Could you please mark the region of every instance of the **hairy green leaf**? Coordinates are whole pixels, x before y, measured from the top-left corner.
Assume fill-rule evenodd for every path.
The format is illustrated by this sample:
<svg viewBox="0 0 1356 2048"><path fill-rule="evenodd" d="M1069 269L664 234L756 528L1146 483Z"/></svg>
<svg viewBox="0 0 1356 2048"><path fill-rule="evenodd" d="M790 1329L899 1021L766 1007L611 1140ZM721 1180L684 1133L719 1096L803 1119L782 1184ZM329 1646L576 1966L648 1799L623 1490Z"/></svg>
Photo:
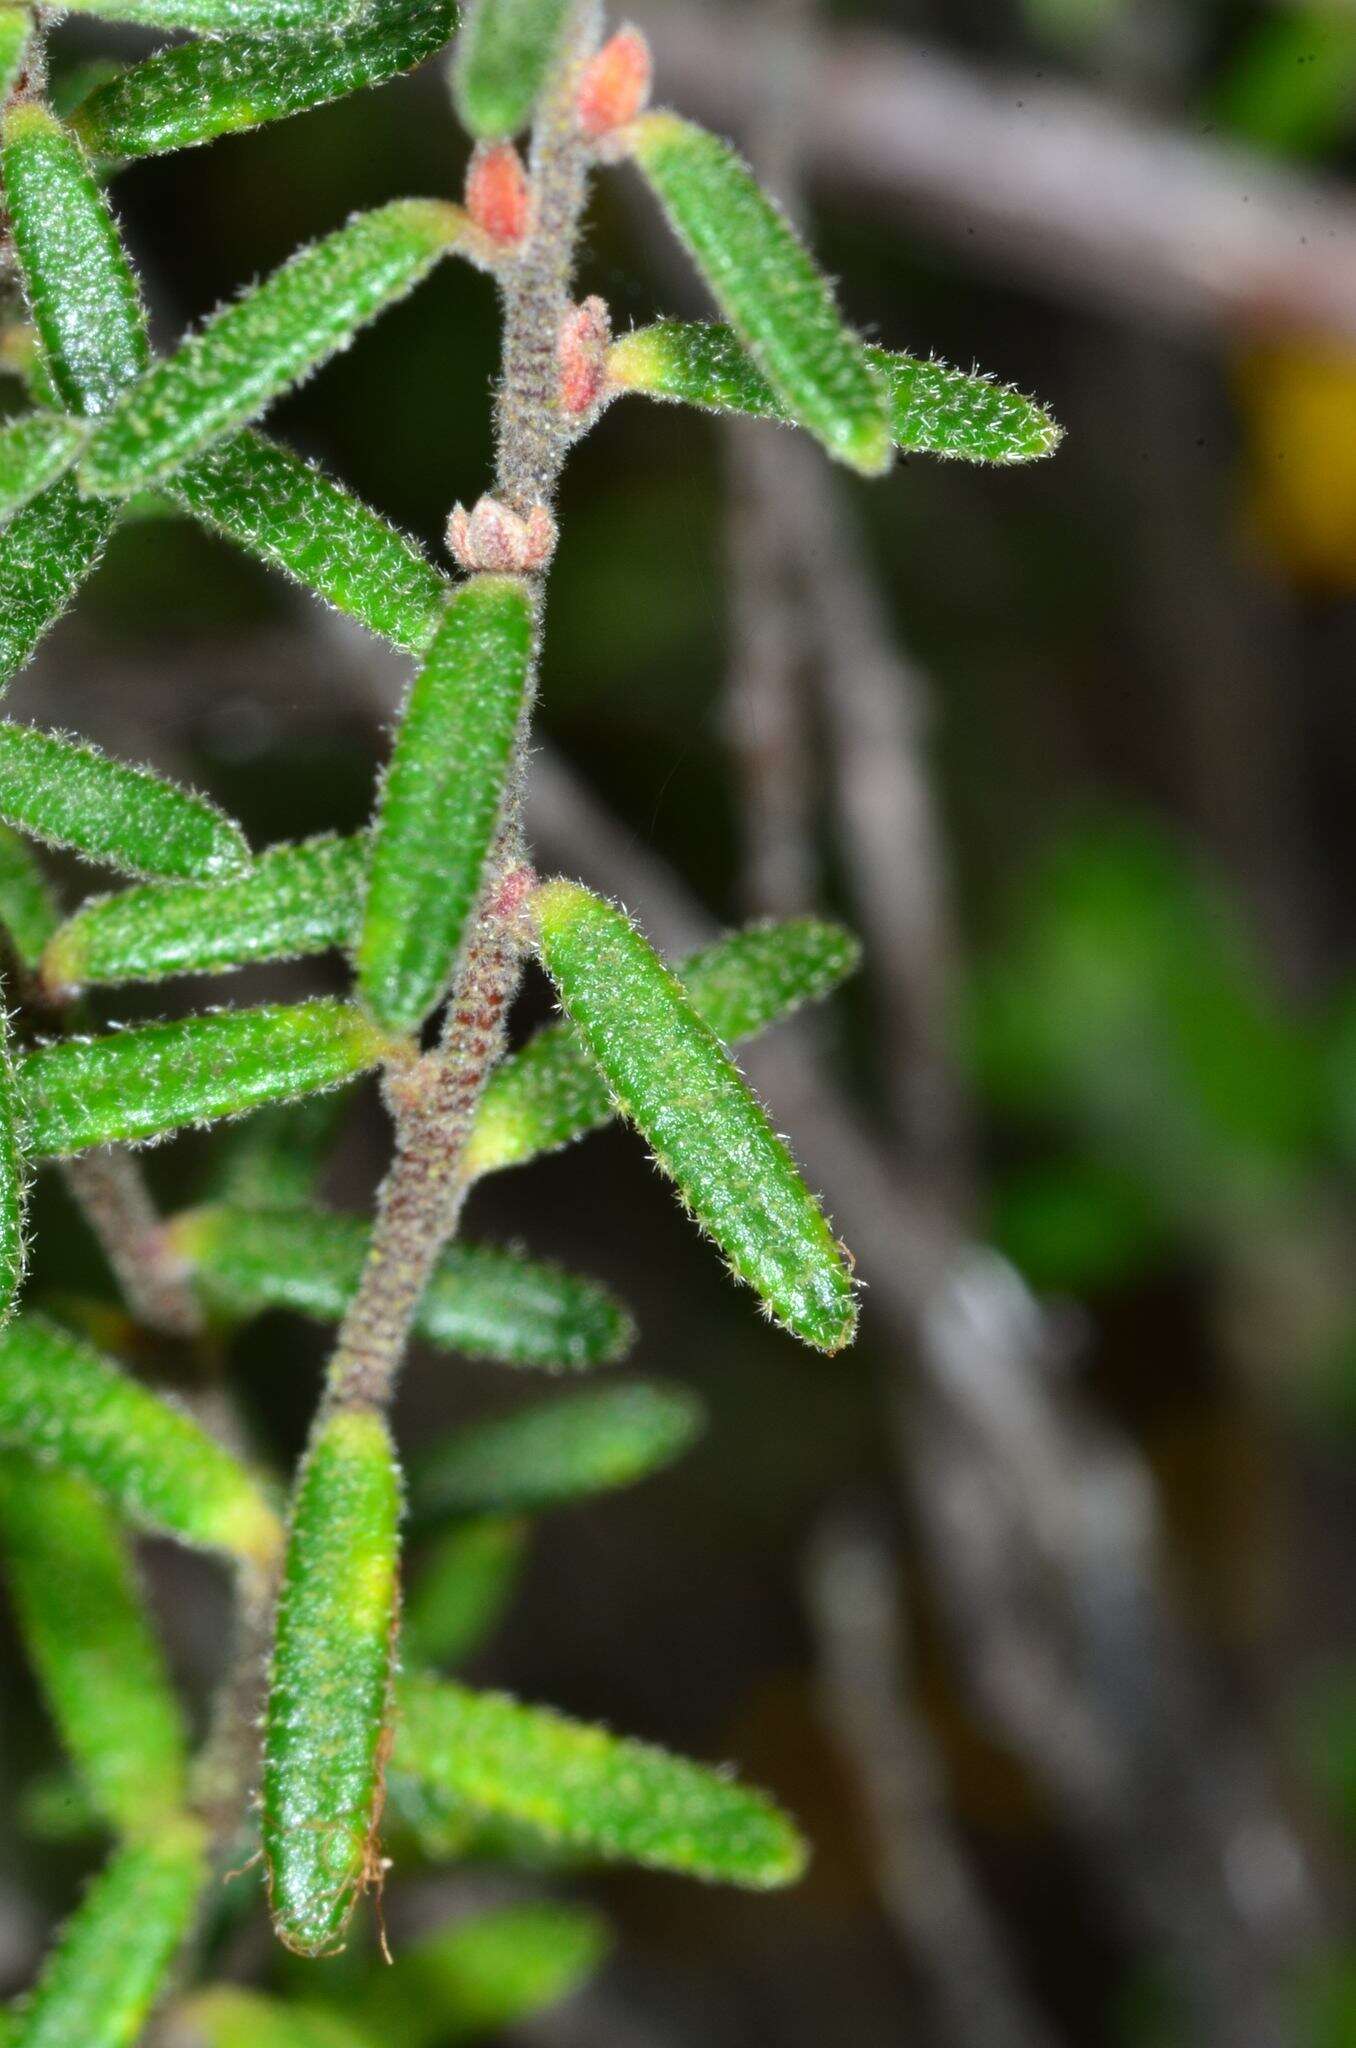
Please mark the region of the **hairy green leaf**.
<svg viewBox="0 0 1356 2048"><path fill-rule="evenodd" d="M720 307L763 372L789 416L813 434L833 456L869 476L884 473L893 459L886 387L859 340L844 323L832 291L789 223L730 146L692 123L665 111L643 115L630 131L630 150Z"/></svg>
<svg viewBox="0 0 1356 2048"><path fill-rule="evenodd" d="M292 1513L266 1708L263 1779L262 1842L275 1931L287 1947L308 1957L336 1953L361 1890L378 1877L376 1832L381 1807L398 1596L397 1571L401 1481L385 1421L370 1412L343 1410L322 1421L304 1459Z"/></svg>
<svg viewBox="0 0 1356 2048"><path fill-rule="evenodd" d="M98 563L117 519L117 508L108 503L81 499L72 474L66 474L31 500L0 529L0 690L29 659L43 636L65 612L79 588Z"/></svg>
<svg viewBox="0 0 1356 2048"><path fill-rule="evenodd" d="M6 0L6 4L0 5L0 102L7 101L16 82L24 68L34 18L29 7Z"/></svg>
<svg viewBox="0 0 1356 2048"><path fill-rule="evenodd" d="M214 1987L195 1994L176 2009L192 2048L378 2048L371 2033L354 2031L340 2015L275 2000L237 1985ZM402 1971L409 1959L402 1954Z"/></svg>
<svg viewBox="0 0 1356 2048"><path fill-rule="evenodd" d="M570 0L469 0L464 26L458 38L452 72L453 96L458 115L469 134L489 141L512 136L527 125L568 19Z"/></svg>
<svg viewBox="0 0 1356 2048"><path fill-rule="evenodd" d="M55 413L33 412L6 423L0 430L0 520L7 519L49 485L69 466L84 437L79 422Z"/></svg>
<svg viewBox="0 0 1356 2048"><path fill-rule="evenodd" d="M423 654L437 630L449 583L410 540L318 466L257 433L245 432L177 471L167 486L172 496L199 521L405 651Z"/></svg>
<svg viewBox="0 0 1356 2048"><path fill-rule="evenodd" d="M902 450L985 463L1012 464L1045 457L1058 446L1062 432L1048 413L1013 389L979 373L963 373L943 364L868 346L865 354L883 378L888 394L893 441ZM664 320L622 336L609 351L608 370L611 387L722 413L743 413L789 422L792 417L730 326Z"/></svg>
<svg viewBox="0 0 1356 2048"><path fill-rule="evenodd" d="M355 1008L328 998L299 1003L220 1011L136 1027L96 1038L64 1040L24 1050L16 1066L26 1141L33 1156L65 1156L95 1145L148 1139L188 1126L333 1087L376 1065L391 1045Z"/></svg>
<svg viewBox="0 0 1356 2048"><path fill-rule="evenodd" d="M456 1525L441 1533L422 1556L412 1590L406 1595L401 1629L402 1651L407 1659L431 1667L454 1668L477 1650L504 1611L518 1582L529 1533L521 1521L490 1515Z"/></svg>
<svg viewBox="0 0 1356 2048"><path fill-rule="evenodd" d="M55 897L33 854L23 838L0 825L0 922L17 962L31 974L37 971L44 949L60 920Z"/></svg>
<svg viewBox="0 0 1356 2048"><path fill-rule="evenodd" d="M6 116L0 158L12 231L26 295L56 390L67 410L90 417L106 414L125 386L145 369L150 355L141 299L106 200L81 145L43 106L21 101Z"/></svg>
<svg viewBox="0 0 1356 2048"><path fill-rule="evenodd" d="M462 1515L534 1512L632 1484L671 1463L685 1452L703 1428L704 1410L695 1395L678 1386L642 1383L592 1389L456 1430L415 1463L410 1474L411 1511L422 1521Z"/></svg>
<svg viewBox="0 0 1356 2048"><path fill-rule="evenodd" d="M858 965L858 942L840 926L811 918L756 925L729 935L682 962L677 971L693 1007L719 1039L730 1042L753 1036L806 1003L829 995ZM566 1022L544 1028L501 1064L489 1081L462 1161L467 1172L478 1175L521 1162L564 1145L611 1120L616 1110L608 1086L573 1026Z"/></svg>
<svg viewBox="0 0 1356 2048"><path fill-rule="evenodd" d="M153 1834L117 1849L65 1925L30 1997L19 2006L15 2048L131 2048L163 1988L207 1877L204 1834L199 1822L180 1816Z"/></svg>
<svg viewBox="0 0 1356 2048"><path fill-rule="evenodd" d="M178 974L222 972L251 962L288 959L350 944L356 932L366 874L366 838L329 836L268 849L238 877L215 883L154 883L87 900L54 936L41 966L48 987L69 992L85 986L159 981ZM0 811L5 790L0 780Z"/></svg>
<svg viewBox="0 0 1356 2048"><path fill-rule="evenodd" d="M857 1311L850 1275L822 1211L724 1046L696 1010L681 985L622 911L573 884L555 881L536 890L533 905L542 957L591 1056L604 1075L619 1108L646 1138L660 1167L674 1181L686 1207L725 1254L733 1273L755 1289L771 1315L802 1340L832 1354L852 1341Z"/></svg>
<svg viewBox="0 0 1356 2048"><path fill-rule="evenodd" d="M596 1914L576 1906L534 1901L507 1905L458 1921L402 1951L399 1969L372 1976L357 2003L357 2015L374 2042L399 2043L401 2048L448 2048L483 2035L493 2036L568 1996L595 1972L610 1946L607 1924Z"/></svg>
<svg viewBox="0 0 1356 2048"><path fill-rule="evenodd" d="M466 219L460 209L444 201L410 199L357 215L335 233L303 249L263 282L219 312L174 354L156 364L128 390L90 441L79 472L83 489L122 496L168 476L182 463L255 418L280 394L326 361L369 321L409 292L461 238Z"/></svg>
<svg viewBox="0 0 1356 2048"><path fill-rule="evenodd" d="M133 875L206 878L227 875L249 865L250 851L240 828L215 805L146 769L113 760L91 745L10 721L0 721L0 818L45 843L67 848Z"/></svg>
<svg viewBox="0 0 1356 2048"><path fill-rule="evenodd" d="M761 1889L793 1882L804 1868L805 1850L795 1827L766 1797L712 1770L658 1749L502 1696L475 1692L447 1681L411 1677L400 1684L392 1772L418 1780L424 1792L477 1812L523 1823L542 1835L603 1858Z"/></svg>
<svg viewBox="0 0 1356 2048"><path fill-rule="evenodd" d="M393 1029L412 1029L426 1017L446 988L481 891L488 859L507 800L515 747L529 709L534 665L534 605L527 584L514 577L477 575L455 589L406 704L383 787L373 833L368 888L357 954L357 989L376 1017Z"/></svg>
<svg viewBox="0 0 1356 2048"><path fill-rule="evenodd" d="M247 1471L184 1412L129 1377L90 1346L43 1317L25 1313L0 1334L0 1441L25 1451L45 1465L87 1482L130 1522L193 1546L262 1561L276 1555L280 1534L276 1516Z"/></svg>
<svg viewBox="0 0 1356 2048"><path fill-rule="evenodd" d="M21 1286L26 1263L25 1223L27 1179L22 1110L12 1060L8 1017L0 994L0 1329L6 1324Z"/></svg>
<svg viewBox="0 0 1356 2048"><path fill-rule="evenodd" d="M367 11L371 0L81 0L80 11L103 19L156 27L188 30L210 37L238 34L265 35L326 27L340 28L361 18Z"/></svg>
<svg viewBox="0 0 1356 2048"><path fill-rule="evenodd" d="M125 1536L98 1495L83 1480L40 1466L25 1454L0 1452L0 1543L25 1643L43 1684L59 1730L99 1813L119 1832L143 1832L183 1804L187 1788L185 1728L145 1606Z"/></svg>
<svg viewBox="0 0 1356 2048"><path fill-rule="evenodd" d="M189 42L159 52L106 83L83 101L70 123L91 151L108 159L128 159L178 149L295 114L387 80L432 56L451 36L458 16L454 0L385 0L345 27L322 26L300 33Z"/></svg>
<svg viewBox="0 0 1356 2048"><path fill-rule="evenodd" d="M422 1299L415 1324L420 1335L468 1355L553 1371L610 1364L628 1349L635 1331L628 1313L605 1288L554 1267L496 1248L453 1244L442 1254ZM271 1208L211 1207L186 1213L171 1226L175 1248L192 1267L199 1290L213 1307L232 1315L253 1314L267 1308L285 1308L324 1320L340 1320L357 1291L371 1231L364 1219L309 1207Z"/></svg>

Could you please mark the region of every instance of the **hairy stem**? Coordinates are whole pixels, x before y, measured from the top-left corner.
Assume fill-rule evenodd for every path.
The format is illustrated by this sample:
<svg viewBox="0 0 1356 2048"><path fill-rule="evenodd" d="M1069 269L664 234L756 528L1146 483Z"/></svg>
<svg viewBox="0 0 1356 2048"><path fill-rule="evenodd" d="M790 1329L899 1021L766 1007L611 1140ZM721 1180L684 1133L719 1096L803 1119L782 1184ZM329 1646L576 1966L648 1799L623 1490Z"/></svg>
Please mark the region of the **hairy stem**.
<svg viewBox="0 0 1356 2048"><path fill-rule="evenodd" d="M527 731L525 721L511 783L509 814L472 933L458 968L438 1048L388 1078L388 1095L396 1126L396 1155L379 1197L376 1227L359 1289L345 1319L330 1366L322 1413L343 1406L385 1406L389 1402L417 1307L438 1254L457 1226L470 1184L460 1169L462 1155L483 1087L504 1049L507 1015L520 981L524 949L518 914L530 877L517 820L525 770ZM503 370L497 400L496 493L522 515L552 499L576 427L558 403L557 341L570 296L590 155L573 113L577 74L597 44L602 20L601 0L576 0L557 64L538 111L530 156L534 210L533 228L524 249L501 273L504 314Z"/></svg>
<svg viewBox="0 0 1356 2048"><path fill-rule="evenodd" d="M189 1337L201 1334L204 1320L181 1263L171 1251L140 1165L126 1151L109 1146L79 1154L61 1163L64 1180L104 1252L134 1317L147 1327L168 1336Z"/></svg>

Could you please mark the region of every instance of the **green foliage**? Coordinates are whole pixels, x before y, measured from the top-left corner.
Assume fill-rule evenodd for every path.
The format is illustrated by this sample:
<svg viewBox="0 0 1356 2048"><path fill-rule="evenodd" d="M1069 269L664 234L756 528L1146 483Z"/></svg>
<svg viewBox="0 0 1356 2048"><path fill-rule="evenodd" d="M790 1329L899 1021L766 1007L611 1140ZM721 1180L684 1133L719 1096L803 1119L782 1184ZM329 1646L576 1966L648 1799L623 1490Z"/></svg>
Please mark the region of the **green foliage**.
<svg viewBox="0 0 1356 2048"><path fill-rule="evenodd" d="M1350 133L1356 80L1356 24L1344 10L1329 6L1305 6L1265 17L1254 23L1241 49L1211 93L1210 113L1217 122L1255 147L1292 157L1321 154Z"/></svg>
<svg viewBox="0 0 1356 2048"><path fill-rule="evenodd" d="M156 27L191 30L207 36L225 36L233 33L267 35L280 32L327 27L338 29L359 19L367 10L370 0L82 0L82 11L105 19Z"/></svg>
<svg viewBox="0 0 1356 2048"><path fill-rule="evenodd" d="M31 850L20 836L0 825L0 926L18 963L31 974L37 971L45 948L58 923L59 914L51 892Z"/></svg>
<svg viewBox="0 0 1356 2048"><path fill-rule="evenodd" d="M333 1093L268 1107L225 1129L215 1147L206 1190L214 1200L248 1208L287 1208L311 1199L335 1135L349 1105L346 1097Z"/></svg>
<svg viewBox="0 0 1356 2048"><path fill-rule="evenodd" d="M326 25L292 35L241 36L176 45L119 74L86 97L72 117L72 126L91 151L104 158L127 159L178 149L289 116L394 77L433 55L452 35L458 13L452 0L432 0L414 6L383 0L342 28Z"/></svg>
<svg viewBox="0 0 1356 2048"><path fill-rule="evenodd" d="M412 542L316 465L248 430L177 471L168 483L169 494L202 523L408 653L424 653L438 627L448 587L445 579Z"/></svg>
<svg viewBox="0 0 1356 2048"><path fill-rule="evenodd" d="M466 217L454 206L433 200L402 200L354 217L347 225L295 255L272 276L217 314L173 355L154 365L118 402L89 444L79 471L83 489L124 496L166 477L185 461L256 418L275 398L341 349L360 328L408 293L461 238Z"/></svg>
<svg viewBox="0 0 1356 2048"><path fill-rule="evenodd" d="M0 7L0 100L7 100L15 81L23 70L32 27L32 15L27 7L7 1Z"/></svg>
<svg viewBox="0 0 1356 2048"><path fill-rule="evenodd" d="M1042 458L1058 447L1061 431L1047 412L1009 387L981 374L960 372L936 360L924 360L868 345L864 352L886 386L893 443L901 450L985 463L1012 464ZM730 326L663 320L624 335L613 344L608 355L609 384L619 392L630 391L715 412L748 414L792 423L793 417Z"/></svg>
<svg viewBox="0 0 1356 2048"><path fill-rule="evenodd" d="M214 1987L187 2000L179 2011L189 2039L199 2048L377 2048L367 2033L355 2031L339 2015L274 2000L235 1985Z"/></svg>
<svg viewBox="0 0 1356 2048"><path fill-rule="evenodd" d="M0 531L0 690L30 658L40 640L65 612L85 579L97 565L116 522L116 509L105 502L82 500L69 473L30 500Z"/></svg>
<svg viewBox="0 0 1356 2048"><path fill-rule="evenodd" d="M0 164L24 289L55 390L68 411L92 418L107 413L125 386L145 369L149 356L144 310L108 204L80 143L42 107L24 101L11 109L5 120Z"/></svg>
<svg viewBox="0 0 1356 2048"><path fill-rule="evenodd" d="M705 1410L695 1396L680 1387L643 1382L588 1390L459 1430L414 1463L410 1476L411 1511L419 1521L451 1516L537 1512L632 1484L681 1457L702 1430Z"/></svg>
<svg viewBox="0 0 1356 2048"><path fill-rule="evenodd" d="M788 1152L715 1033L703 1020L680 984L622 912L572 884L557 882L539 888L533 902L542 958L587 1049L604 1076L618 1107L646 1138L661 1169L674 1181L684 1204L723 1251L734 1274L754 1288L771 1315L804 1341L832 1354L851 1342L857 1314L851 1278L828 1224Z"/></svg>
<svg viewBox="0 0 1356 2048"><path fill-rule="evenodd" d="M293 1508L271 1667L264 1746L262 1840L275 1930L287 1947L307 1957L336 1953L361 1890L380 1880L375 1833L380 1814L398 1593L397 1570L400 1485L393 1446L383 1420L371 1413L341 1411L321 1421L303 1462Z"/></svg>
<svg viewBox="0 0 1356 2048"><path fill-rule="evenodd" d="M631 130L630 150L723 312L765 376L786 414L813 434L834 457L871 476L887 471L892 459L889 408L885 384L857 337L844 324L829 286L787 221L730 146L692 123L662 110L642 117Z"/></svg>
<svg viewBox="0 0 1356 2048"><path fill-rule="evenodd" d="M406 703L382 791L374 827L367 893L357 955L358 989L377 1019L394 1030L415 1028L444 992L481 893L488 859L508 800L512 762L530 710L534 655L534 607L529 587L517 577L477 575L455 590Z"/></svg>
<svg viewBox="0 0 1356 2048"><path fill-rule="evenodd" d="M275 1514L251 1476L183 1411L137 1383L92 1348L43 1317L25 1313L0 1333L0 1442L22 1450L46 1466L86 1482L124 1518L154 1534L171 1536L190 1546L266 1563L276 1554L280 1534Z"/></svg>
<svg viewBox="0 0 1356 2048"><path fill-rule="evenodd" d="M552 1371L587 1368L613 1362L629 1348L635 1332L629 1315L605 1288L554 1267L490 1247L453 1244L444 1251L421 1302L416 1327L429 1340L467 1355ZM201 1293L213 1308L233 1317L269 1308L284 1308L322 1320L340 1320L357 1291L370 1233L364 1219L323 1211L310 1204L294 1208L207 1208L185 1214L172 1225L173 1246L190 1265Z"/></svg>
<svg viewBox="0 0 1356 2048"><path fill-rule="evenodd" d="M18 2010L15 2048L131 2048L163 1987L207 1876L202 1825L186 1817L179 1817L116 1850L62 1931L31 1996Z"/></svg>
<svg viewBox="0 0 1356 2048"><path fill-rule="evenodd" d="M85 437L79 422L57 414L33 412L6 423L0 430L0 519L6 519L54 481L70 463Z"/></svg>
<svg viewBox="0 0 1356 2048"><path fill-rule="evenodd" d="M417 1780L424 1795L485 1815L503 1817L605 1861L622 1861L759 1890L793 1882L804 1868L805 1850L793 1825L768 1799L722 1774L641 1743L499 1695L474 1692L446 1681L412 1678L401 1682L392 1772Z"/></svg>
<svg viewBox="0 0 1356 2048"><path fill-rule="evenodd" d="M47 844L66 847L134 876L216 878L247 867L251 855L241 829L213 804L148 770L112 760L91 745L5 720L0 723L0 818Z"/></svg>
<svg viewBox="0 0 1356 2048"><path fill-rule="evenodd" d="M435 1539L421 1557L412 1590L406 1597L402 1619L402 1647L407 1659L434 1668L454 1668L475 1652L502 1614L517 1585L525 1555L528 1531L520 1520L487 1515L452 1526Z"/></svg>
<svg viewBox="0 0 1356 2048"><path fill-rule="evenodd" d="M186 1732L146 1611L125 1537L99 1496L83 1480L45 1468L19 1452L0 1453L0 1544L24 1643L40 1678L62 1736L97 1812L117 1831L136 1833L156 1827L184 1803L187 1789Z"/></svg>
<svg viewBox="0 0 1356 2048"><path fill-rule="evenodd" d="M463 125L472 136L488 140L510 137L526 126L568 19L568 0L468 0L465 24L458 39L452 73L453 100Z"/></svg>
<svg viewBox="0 0 1356 2048"><path fill-rule="evenodd" d="M100 1037L52 1042L22 1051L16 1065L26 1144L34 1156L65 1156L96 1145L150 1139L177 1129L330 1088L377 1064L391 1046L355 1008L332 1000L318 999L302 1003L213 1012L134 1028Z"/></svg>
<svg viewBox="0 0 1356 2048"><path fill-rule="evenodd" d="M421 1940L402 1953L399 1969L371 1979L356 2008L360 2020L373 2042L400 2043L400 2048L448 2048L483 2035L493 2036L566 1997L595 1972L610 1946L606 1927L594 1912L552 1903L521 1903L478 1914Z"/></svg>
<svg viewBox="0 0 1356 2048"><path fill-rule="evenodd" d="M53 989L72 991L85 986L159 981L178 974L223 972L249 962L293 958L348 944L355 935L366 876L366 838L329 836L268 849L236 879L210 884L151 884L88 900L52 937L42 963L43 980Z"/></svg>
<svg viewBox="0 0 1356 2048"><path fill-rule="evenodd" d="M7 1014L0 1007L0 1329L5 1325L17 1297L26 1262L25 1218L27 1165L23 1137L23 1113L17 1090L10 1046L10 1028Z"/></svg>
<svg viewBox="0 0 1356 2048"><path fill-rule="evenodd" d="M812 918L750 926L685 959L676 970L691 1006L719 1039L730 1042L752 1037L808 1002L826 997L855 969L860 955L856 940L839 926ZM564 1145L611 1120L616 1108L606 1081L572 1023L546 1026L500 1065L486 1089L466 1153L467 1169L479 1175L517 1164Z"/></svg>

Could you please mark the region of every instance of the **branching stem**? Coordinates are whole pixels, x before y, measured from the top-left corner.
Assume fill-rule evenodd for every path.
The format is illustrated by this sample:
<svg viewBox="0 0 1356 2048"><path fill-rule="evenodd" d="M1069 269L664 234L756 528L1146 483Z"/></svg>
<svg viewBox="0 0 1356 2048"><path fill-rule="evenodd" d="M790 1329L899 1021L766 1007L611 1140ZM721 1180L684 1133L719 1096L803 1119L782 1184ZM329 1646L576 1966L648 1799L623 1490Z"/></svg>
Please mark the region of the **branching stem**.
<svg viewBox="0 0 1356 2048"><path fill-rule="evenodd" d="M460 1169L462 1154L483 1088L504 1049L507 1016L520 981L525 948L520 912L530 878L517 819L526 758L526 721L510 786L509 814L473 929L458 967L439 1046L388 1078L388 1097L396 1125L396 1155L380 1195L371 1250L331 1362L322 1414L342 1406L385 1407L389 1402L417 1307L439 1253L457 1227L470 1183ZM591 153L574 116L577 73L596 47L603 21L600 0L576 0L552 77L540 104L530 156L534 212L532 231L520 254L500 272L504 309L503 371L497 399L496 493L518 515L551 502L576 425L559 405L557 342L570 299L576 250Z"/></svg>

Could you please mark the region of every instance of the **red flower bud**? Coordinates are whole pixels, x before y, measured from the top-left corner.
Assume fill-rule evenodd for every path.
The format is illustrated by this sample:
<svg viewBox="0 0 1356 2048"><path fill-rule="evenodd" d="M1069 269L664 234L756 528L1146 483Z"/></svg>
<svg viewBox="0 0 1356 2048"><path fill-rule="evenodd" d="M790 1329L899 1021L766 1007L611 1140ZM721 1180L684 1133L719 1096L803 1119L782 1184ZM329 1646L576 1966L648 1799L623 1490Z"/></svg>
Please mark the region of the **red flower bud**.
<svg viewBox="0 0 1356 2048"><path fill-rule="evenodd" d="M569 415L580 415L588 411L601 396L607 376L607 354L611 338L610 316L605 302L597 296L590 296L566 314L557 339L557 354L560 374L559 395L562 408Z"/></svg>
<svg viewBox="0 0 1356 2048"><path fill-rule="evenodd" d="M584 68L577 91L576 113L584 135L596 141L634 120L648 103L652 77L652 57L646 37L638 28L626 26L611 37Z"/></svg>
<svg viewBox="0 0 1356 2048"><path fill-rule="evenodd" d="M530 225L532 192L527 173L515 147L509 141L477 145L471 157L465 188L465 207L472 221L495 243L510 248L523 240Z"/></svg>
<svg viewBox="0 0 1356 2048"><path fill-rule="evenodd" d="M448 522L447 538L449 549L460 566L469 573L485 572L519 574L532 573L544 568L553 554L557 535L554 521L546 505L534 504L524 518L490 495L482 496L469 514L460 503L455 506Z"/></svg>

